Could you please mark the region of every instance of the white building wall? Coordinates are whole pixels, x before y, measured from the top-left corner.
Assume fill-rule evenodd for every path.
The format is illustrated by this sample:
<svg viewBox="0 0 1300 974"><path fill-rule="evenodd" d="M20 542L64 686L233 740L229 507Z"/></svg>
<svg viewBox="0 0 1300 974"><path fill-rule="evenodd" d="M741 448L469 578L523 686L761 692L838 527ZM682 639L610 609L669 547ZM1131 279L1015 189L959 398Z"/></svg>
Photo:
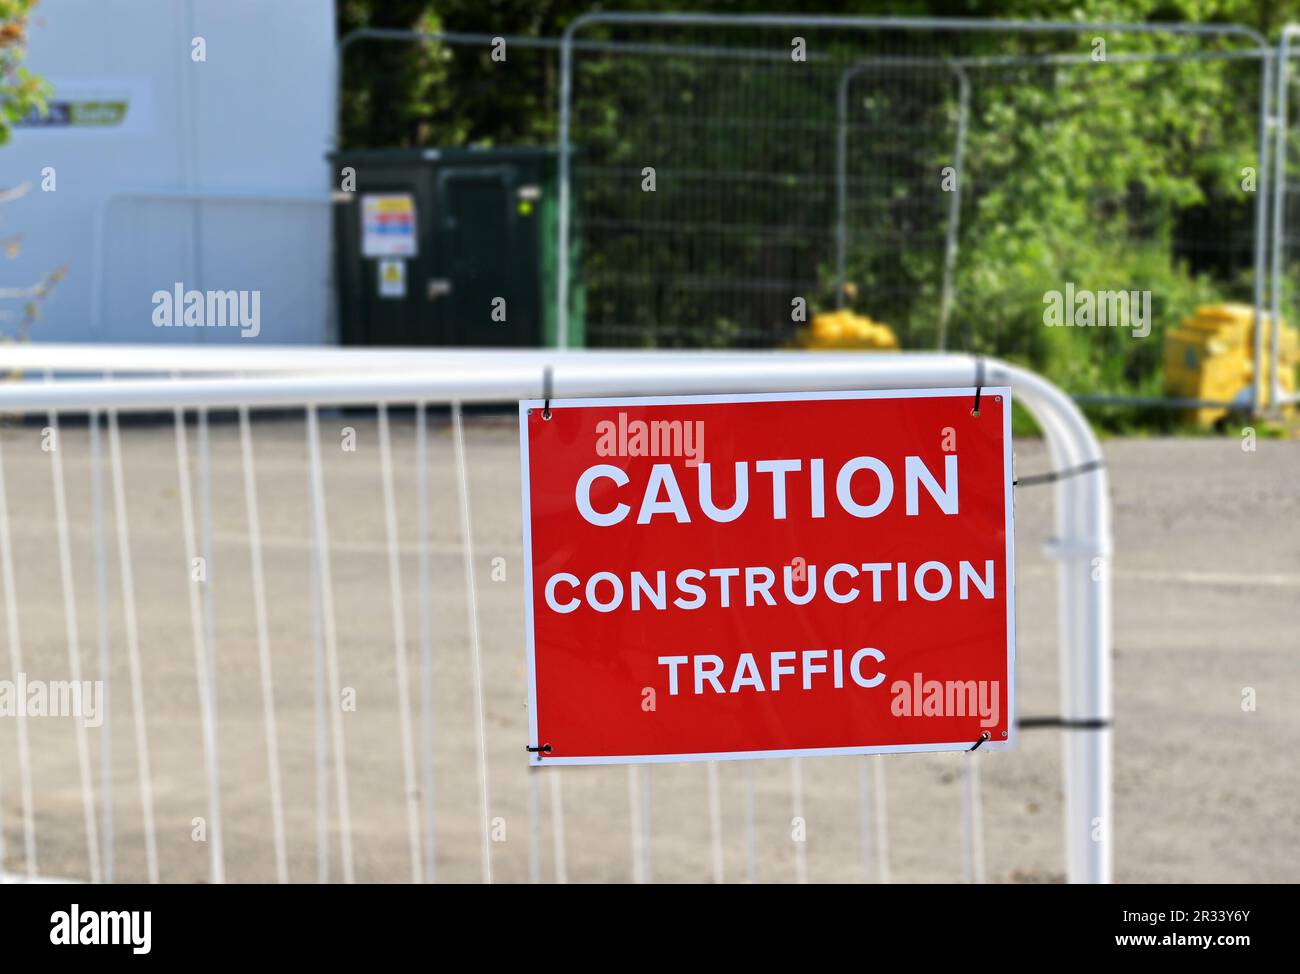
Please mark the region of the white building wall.
<svg viewBox="0 0 1300 974"><path fill-rule="evenodd" d="M32 329L32 340L143 342L157 341L240 342L238 328L155 327L153 294L174 289L260 291L260 343L319 343L331 341L329 178L327 161L333 122L334 3L330 0L43 0L31 24L27 66L55 86L54 99L128 101L126 117L117 125L47 125L18 128L10 145L0 147L0 188L28 182L32 189L18 201L0 207L0 236L23 234L20 257L0 262L0 287L17 287L36 282L56 266L67 265L67 275L44 305L44 318ZM57 189L42 191L42 172L53 167ZM206 61L192 59L194 37L206 42ZM185 197L188 191L210 197L200 204Z"/></svg>

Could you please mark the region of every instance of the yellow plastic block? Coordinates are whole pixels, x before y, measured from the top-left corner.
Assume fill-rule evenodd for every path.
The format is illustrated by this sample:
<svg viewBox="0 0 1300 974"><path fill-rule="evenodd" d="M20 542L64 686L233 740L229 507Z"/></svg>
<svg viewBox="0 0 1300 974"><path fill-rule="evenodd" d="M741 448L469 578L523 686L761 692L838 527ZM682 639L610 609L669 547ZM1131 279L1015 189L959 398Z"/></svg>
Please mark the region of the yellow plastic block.
<svg viewBox="0 0 1300 974"><path fill-rule="evenodd" d="M1164 390L1170 397L1230 401L1252 386L1254 378L1254 311L1251 305L1231 303L1199 307L1194 315L1165 333ZM1282 322L1279 337L1279 377L1282 388L1290 392L1294 389L1296 364L1300 359L1300 345L1296 330ZM1226 415L1227 409L1206 407L1188 411L1187 417L1205 426ZM1265 350L1270 346L1273 325L1269 315L1262 315L1261 322ZM1267 402L1268 389L1266 380L1264 390Z"/></svg>
<svg viewBox="0 0 1300 974"><path fill-rule="evenodd" d="M814 316L799 342L804 347L818 349L854 349L897 350L899 346L897 338L889 326L847 309L840 309L835 311L820 313Z"/></svg>

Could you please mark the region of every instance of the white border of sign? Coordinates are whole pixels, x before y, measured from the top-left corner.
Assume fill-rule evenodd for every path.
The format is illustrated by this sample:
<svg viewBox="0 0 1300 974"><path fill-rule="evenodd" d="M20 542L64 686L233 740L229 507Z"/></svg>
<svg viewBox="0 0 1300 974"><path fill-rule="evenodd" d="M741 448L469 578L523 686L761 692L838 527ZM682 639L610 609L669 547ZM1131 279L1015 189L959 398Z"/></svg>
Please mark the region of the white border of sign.
<svg viewBox="0 0 1300 974"><path fill-rule="evenodd" d="M862 746L652 755L543 757L537 753L529 753L530 766L644 764L707 761L970 750L973 741L908 745ZM553 409L592 406L633 406L833 400L931 398L964 398L973 401L977 389L972 387L954 388L682 396L551 399L548 404ZM1007 739L986 741L981 748L1000 750L1012 747L1016 740L1015 661L1014 511L1012 487L1011 389L1005 386L984 386L979 390L982 397L1003 396L1003 417L1006 539L1007 669ZM519 401L524 577L524 600L530 747L545 743L538 739L533 600L530 476L527 410L545 408L544 399Z"/></svg>

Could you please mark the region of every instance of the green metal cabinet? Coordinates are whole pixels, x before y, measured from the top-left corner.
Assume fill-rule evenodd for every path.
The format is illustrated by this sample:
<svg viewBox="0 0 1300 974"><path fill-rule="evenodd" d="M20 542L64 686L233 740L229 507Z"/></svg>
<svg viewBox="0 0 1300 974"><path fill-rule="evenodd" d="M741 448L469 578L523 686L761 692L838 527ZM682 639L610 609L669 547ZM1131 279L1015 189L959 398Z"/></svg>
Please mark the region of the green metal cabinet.
<svg viewBox="0 0 1300 974"><path fill-rule="evenodd" d="M553 149L512 147L484 149L360 150L332 155L335 184L334 236L340 338L344 345L523 347L554 346L556 336L557 200L556 157ZM581 293L571 288L568 345L582 346Z"/></svg>

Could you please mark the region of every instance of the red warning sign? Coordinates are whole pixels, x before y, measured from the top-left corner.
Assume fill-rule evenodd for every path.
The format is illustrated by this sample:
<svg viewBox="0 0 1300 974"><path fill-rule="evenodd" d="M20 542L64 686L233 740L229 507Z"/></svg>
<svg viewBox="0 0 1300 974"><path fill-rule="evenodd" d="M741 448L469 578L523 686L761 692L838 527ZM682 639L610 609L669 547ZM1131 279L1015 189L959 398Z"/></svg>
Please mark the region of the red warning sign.
<svg viewBox="0 0 1300 974"><path fill-rule="evenodd" d="M548 419L540 400L520 403L531 760L537 764L619 763L957 749L1007 746L1014 726L1014 593L1009 389L985 387L974 416L974 389L921 390L551 401Z"/></svg>

